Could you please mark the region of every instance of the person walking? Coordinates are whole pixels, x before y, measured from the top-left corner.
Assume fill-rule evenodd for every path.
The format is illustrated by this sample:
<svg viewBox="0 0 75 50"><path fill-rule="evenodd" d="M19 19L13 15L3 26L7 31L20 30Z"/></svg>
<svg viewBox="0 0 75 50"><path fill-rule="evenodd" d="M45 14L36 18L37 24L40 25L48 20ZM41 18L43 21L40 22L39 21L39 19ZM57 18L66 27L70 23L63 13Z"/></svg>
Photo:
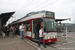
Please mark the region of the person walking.
<svg viewBox="0 0 75 50"><path fill-rule="evenodd" d="M40 46L40 43L41 39L42 39L44 47L45 49L46 47L44 40L43 28L42 26L41 29L39 31L39 41L38 46Z"/></svg>
<svg viewBox="0 0 75 50"><path fill-rule="evenodd" d="M3 27L3 32L6 33L7 28L4 24Z"/></svg>
<svg viewBox="0 0 75 50"><path fill-rule="evenodd" d="M3 25L1 29L3 39L5 36L5 30L4 32L5 27Z"/></svg>
<svg viewBox="0 0 75 50"><path fill-rule="evenodd" d="M13 28L13 33L15 37L15 31L16 33L15 29L16 29L14 25Z"/></svg>
<svg viewBox="0 0 75 50"><path fill-rule="evenodd" d="M13 27L11 25L10 31L12 39L13 37Z"/></svg>
<svg viewBox="0 0 75 50"><path fill-rule="evenodd" d="M18 35L18 26L16 26L15 33L16 31L16 35Z"/></svg>
<svg viewBox="0 0 75 50"><path fill-rule="evenodd" d="M24 35L26 38L26 25L24 25Z"/></svg>
<svg viewBox="0 0 75 50"><path fill-rule="evenodd" d="M23 40L24 34L24 27L23 22L19 27L21 38L21 40Z"/></svg>
<svg viewBox="0 0 75 50"><path fill-rule="evenodd" d="M37 25L37 23L35 27L36 38L39 39L39 34L38 36L39 32L39 29Z"/></svg>
<svg viewBox="0 0 75 50"><path fill-rule="evenodd" d="M1 26L1 30L3 33L3 26Z"/></svg>
<svg viewBox="0 0 75 50"><path fill-rule="evenodd" d="M7 35L9 38L9 30L10 32L9 26L7 26Z"/></svg>

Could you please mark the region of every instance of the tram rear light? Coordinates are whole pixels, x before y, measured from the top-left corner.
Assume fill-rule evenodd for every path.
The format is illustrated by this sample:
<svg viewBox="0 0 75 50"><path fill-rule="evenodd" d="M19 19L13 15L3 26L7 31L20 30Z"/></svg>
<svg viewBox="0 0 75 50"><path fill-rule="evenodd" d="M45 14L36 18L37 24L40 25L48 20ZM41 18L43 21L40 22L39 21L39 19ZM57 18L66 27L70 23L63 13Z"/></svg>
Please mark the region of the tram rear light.
<svg viewBox="0 0 75 50"><path fill-rule="evenodd" d="M50 39L50 37L47 37L47 39Z"/></svg>
<svg viewBox="0 0 75 50"><path fill-rule="evenodd" d="M56 38L56 36L53 37Z"/></svg>

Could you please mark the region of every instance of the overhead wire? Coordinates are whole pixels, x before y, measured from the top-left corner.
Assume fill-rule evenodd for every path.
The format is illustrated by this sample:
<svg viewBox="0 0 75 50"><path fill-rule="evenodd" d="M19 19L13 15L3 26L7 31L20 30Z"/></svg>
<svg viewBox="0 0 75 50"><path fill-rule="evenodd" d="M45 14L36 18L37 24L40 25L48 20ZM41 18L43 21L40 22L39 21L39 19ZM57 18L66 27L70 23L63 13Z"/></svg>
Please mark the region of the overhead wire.
<svg viewBox="0 0 75 50"><path fill-rule="evenodd" d="M20 12L29 5L35 0L32 0L29 4L25 5L29 0L17 11L16 15L21 13L17 13ZM20 9L21 9L21 10L20 11Z"/></svg>
<svg viewBox="0 0 75 50"><path fill-rule="evenodd" d="M33 10L37 9L38 8L42 5L46 3L47 2L49 1L47 0L46 1L39 5L32 9Z"/></svg>
<svg viewBox="0 0 75 50"><path fill-rule="evenodd" d="M38 7L39 7L49 1L47 0L41 4L37 6L33 9L31 10L33 10ZM27 11L27 13L28 13L28 12Z"/></svg>
<svg viewBox="0 0 75 50"><path fill-rule="evenodd" d="M24 3L23 8L21 6L22 10L21 8L20 12L29 5L35 0L32 0L30 3L25 6L25 5ZM18 9L18 11L19 11L19 10Z"/></svg>
<svg viewBox="0 0 75 50"><path fill-rule="evenodd" d="M29 0L18 10L17 10L16 14L17 16L17 12L21 11L22 10L24 9L24 6L26 8L29 4L33 2L35 0L33 0L28 4L26 6L25 5ZM37 7L39 7L43 4L47 2L49 0L46 0L46 1L39 5L34 8L33 10ZM23 7L23 8L22 8L22 7ZM20 9L21 9L21 10L20 10Z"/></svg>
<svg viewBox="0 0 75 50"><path fill-rule="evenodd" d="M23 11L23 9L28 7L28 5L29 5L35 0L32 0L29 4L23 7L22 9Z"/></svg>
<svg viewBox="0 0 75 50"><path fill-rule="evenodd" d="M14 3L18 4L21 0L18 0L15 2ZM14 17L12 14L13 17L9 18L11 19L12 18L13 20ZM16 17L15 16L15 18L16 18ZM9 19L9 21L10 21L10 20Z"/></svg>
<svg viewBox="0 0 75 50"><path fill-rule="evenodd" d="M56 0L56 1L46 5L47 6L40 7L43 8L44 8L48 6L49 5L51 5L59 1L60 0ZM37 8L41 6L42 5L43 5L43 3L40 5L36 6L34 9L30 10L30 12L34 10L39 10ZM44 4L49 1L47 0L48 1L44 2Z"/></svg>
<svg viewBox="0 0 75 50"><path fill-rule="evenodd" d="M28 0L27 0L26 4L25 2L23 6L19 9L17 11L15 14L17 14L17 12L21 11L19 10L23 8L22 7L23 7L30 1Z"/></svg>
<svg viewBox="0 0 75 50"><path fill-rule="evenodd" d="M50 6L51 5L59 1L59 0L56 1L51 3L42 7L40 8L44 8L48 7L48 5ZM38 10L38 9L37 8L37 10Z"/></svg>
<svg viewBox="0 0 75 50"><path fill-rule="evenodd" d="M36 9L42 5L49 1L47 0L41 4L35 7L34 9L32 9L30 12ZM48 5L51 5L57 2L57 1L59 1L59 0L56 1L49 4L45 6L44 7L47 7ZM25 5L26 3L21 7L22 9L21 10L23 10L23 8L22 7L24 7L26 8ZM32 3L32 1L35 1L33 0L31 1L27 6L28 6L29 4ZM30 1L28 0L27 2ZM43 8L43 7L42 7ZM20 10L20 9L19 10Z"/></svg>
<svg viewBox="0 0 75 50"><path fill-rule="evenodd" d="M51 5L59 1L59 0L56 1L51 3L43 7L48 7L48 5Z"/></svg>
<svg viewBox="0 0 75 50"><path fill-rule="evenodd" d="M39 7L47 2L49 0L46 0L46 1L39 5L34 8L33 10L37 7ZM21 9L22 11L24 7L26 8L29 4L33 2L35 0L33 0L26 6L25 6Z"/></svg>

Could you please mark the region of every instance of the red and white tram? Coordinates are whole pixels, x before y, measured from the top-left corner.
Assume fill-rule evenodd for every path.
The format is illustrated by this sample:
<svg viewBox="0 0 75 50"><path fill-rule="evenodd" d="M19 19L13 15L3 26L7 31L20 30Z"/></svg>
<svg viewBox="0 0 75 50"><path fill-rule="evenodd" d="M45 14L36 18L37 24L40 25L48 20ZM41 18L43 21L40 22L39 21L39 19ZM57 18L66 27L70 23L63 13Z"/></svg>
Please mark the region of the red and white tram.
<svg viewBox="0 0 75 50"><path fill-rule="evenodd" d="M47 43L56 42L57 40L57 35L56 28L56 24L55 19L54 12L46 11L40 11L38 12L32 12L28 14L24 17L16 21L12 22L12 25L20 25L22 23L26 24L27 29L27 33L25 34L26 38L30 39L31 40L39 42L38 41L36 38L35 31L35 26L38 22L38 28L40 29L41 26L45 27L44 28L44 35L45 35L44 39L45 43ZM39 34L39 33L38 32L38 34ZM41 41L42 43L42 40Z"/></svg>

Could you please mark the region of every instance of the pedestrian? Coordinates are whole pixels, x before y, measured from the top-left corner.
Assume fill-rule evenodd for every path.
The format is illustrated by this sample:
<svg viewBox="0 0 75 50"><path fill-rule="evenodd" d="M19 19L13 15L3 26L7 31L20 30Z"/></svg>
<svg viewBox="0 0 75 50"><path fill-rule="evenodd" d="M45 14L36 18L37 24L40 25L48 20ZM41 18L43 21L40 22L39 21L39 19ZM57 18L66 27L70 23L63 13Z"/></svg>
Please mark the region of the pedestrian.
<svg viewBox="0 0 75 50"><path fill-rule="evenodd" d="M11 25L10 31L12 39L13 37L13 27Z"/></svg>
<svg viewBox="0 0 75 50"><path fill-rule="evenodd" d="M2 26L1 31L3 39L5 36L4 30L4 26Z"/></svg>
<svg viewBox="0 0 75 50"><path fill-rule="evenodd" d="M13 32L15 36L15 26L13 26Z"/></svg>
<svg viewBox="0 0 75 50"><path fill-rule="evenodd" d="M7 26L7 35L9 38L9 30L10 32L9 26Z"/></svg>
<svg viewBox="0 0 75 50"><path fill-rule="evenodd" d="M21 40L23 40L24 34L24 27L23 22L19 27L20 32Z"/></svg>
<svg viewBox="0 0 75 50"><path fill-rule="evenodd" d="M24 25L24 35L26 38L26 25Z"/></svg>
<svg viewBox="0 0 75 50"><path fill-rule="evenodd" d="M37 23L35 27L36 38L39 39L39 34L38 36L39 29L37 25Z"/></svg>
<svg viewBox="0 0 75 50"><path fill-rule="evenodd" d="M15 31L16 35L18 35L18 27L17 25Z"/></svg>
<svg viewBox="0 0 75 50"><path fill-rule="evenodd" d="M3 28L4 29L2 29L5 34L6 32L7 28L4 23Z"/></svg>
<svg viewBox="0 0 75 50"><path fill-rule="evenodd" d="M45 37L43 33L43 27L41 27L41 29L39 31L39 41L38 46L40 46L40 43L41 39L42 39L44 47L45 49L46 47L44 40L44 36Z"/></svg>
<svg viewBox="0 0 75 50"><path fill-rule="evenodd" d="M1 30L3 33L3 27L2 25Z"/></svg>

